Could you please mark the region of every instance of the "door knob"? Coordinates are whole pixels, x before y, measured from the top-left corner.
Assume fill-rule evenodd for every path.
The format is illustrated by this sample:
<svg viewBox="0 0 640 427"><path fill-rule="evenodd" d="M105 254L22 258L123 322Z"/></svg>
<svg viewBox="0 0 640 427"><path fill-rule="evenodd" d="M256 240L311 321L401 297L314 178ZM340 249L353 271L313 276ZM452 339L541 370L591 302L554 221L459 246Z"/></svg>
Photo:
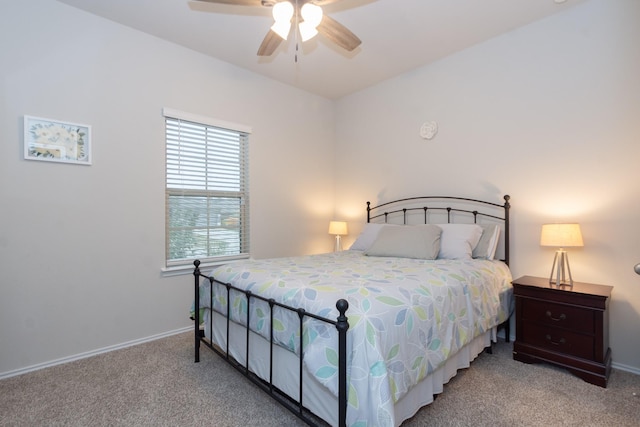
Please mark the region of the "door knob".
<svg viewBox="0 0 640 427"><path fill-rule="evenodd" d="M634 271L638 274L640 275L640 263L639 263L634 266Z"/></svg>

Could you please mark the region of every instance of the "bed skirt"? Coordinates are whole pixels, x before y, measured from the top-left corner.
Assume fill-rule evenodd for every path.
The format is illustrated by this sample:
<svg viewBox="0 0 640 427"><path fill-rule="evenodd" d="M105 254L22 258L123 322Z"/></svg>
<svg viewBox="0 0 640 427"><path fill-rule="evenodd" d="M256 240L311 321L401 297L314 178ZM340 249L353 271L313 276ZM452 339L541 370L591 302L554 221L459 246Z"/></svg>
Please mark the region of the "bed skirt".
<svg viewBox="0 0 640 427"><path fill-rule="evenodd" d="M415 415L420 408L433 402L434 396L443 392L444 386L450 379L454 377L459 369L468 368L473 360L487 347L496 341L497 327L477 337L450 358L440 367L415 386L394 405L394 417L396 426ZM326 387L322 385L305 369L303 373L303 405L320 418L332 426L338 426L338 399ZM299 400L299 370L290 368L299 364L298 356L283 348L274 345L273 385L294 399ZM262 379L268 382L270 377L270 344L265 338L252 332L249 338L250 351L248 369ZM214 311L213 328L213 339L211 338L210 321L211 310L206 309L204 313L205 336L223 351L227 351L226 317ZM245 327L234 322L229 322L230 327L229 336L230 344L228 352L241 365L246 366L246 332Z"/></svg>

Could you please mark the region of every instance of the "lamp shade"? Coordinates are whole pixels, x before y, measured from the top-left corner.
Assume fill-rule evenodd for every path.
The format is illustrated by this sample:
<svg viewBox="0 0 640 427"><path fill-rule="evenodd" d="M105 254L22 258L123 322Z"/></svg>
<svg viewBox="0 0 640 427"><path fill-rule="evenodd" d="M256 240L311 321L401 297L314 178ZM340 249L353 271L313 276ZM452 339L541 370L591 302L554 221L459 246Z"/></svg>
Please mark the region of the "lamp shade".
<svg viewBox="0 0 640 427"><path fill-rule="evenodd" d="M584 246L579 224L575 223L569 224L543 224L542 229L540 243L541 246L566 247L580 247Z"/></svg>
<svg viewBox="0 0 640 427"><path fill-rule="evenodd" d="M329 234L336 235L346 235L348 234L347 229L347 223L342 221L330 221L329 230Z"/></svg>

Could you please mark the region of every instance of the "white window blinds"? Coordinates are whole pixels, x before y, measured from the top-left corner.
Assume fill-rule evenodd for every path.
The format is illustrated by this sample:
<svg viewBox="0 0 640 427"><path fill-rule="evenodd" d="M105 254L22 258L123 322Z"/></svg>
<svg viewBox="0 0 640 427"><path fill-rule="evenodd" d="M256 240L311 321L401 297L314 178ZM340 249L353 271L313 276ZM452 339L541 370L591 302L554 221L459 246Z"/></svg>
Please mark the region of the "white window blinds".
<svg viewBox="0 0 640 427"><path fill-rule="evenodd" d="M242 126L224 123L224 127L212 125L215 121L165 109L166 137L166 251L167 267L189 264L196 258L204 262L248 258L250 253L249 238L249 179L248 132L232 128L247 128Z"/></svg>

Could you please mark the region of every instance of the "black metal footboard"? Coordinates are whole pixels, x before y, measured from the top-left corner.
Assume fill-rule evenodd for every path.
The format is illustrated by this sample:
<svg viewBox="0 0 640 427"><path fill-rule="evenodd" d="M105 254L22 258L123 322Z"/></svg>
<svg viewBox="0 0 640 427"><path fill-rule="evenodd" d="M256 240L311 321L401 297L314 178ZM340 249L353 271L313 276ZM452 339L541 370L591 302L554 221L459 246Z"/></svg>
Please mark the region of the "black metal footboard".
<svg viewBox="0 0 640 427"><path fill-rule="evenodd" d="M195 363L199 362L199 352L201 343L208 347L291 412L310 425L321 425L327 423L311 412L304 404L303 387L303 366L304 350L303 346L304 324L304 318L310 318L336 326L338 337L338 414L339 426L346 426L347 394L347 333L349 326L346 314L348 307L348 302L342 298L335 303L339 313L336 320L329 319L307 312L303 309L291 307L253 293L216 280L211 277L202 274L199 268L200 260L195 260L194 265L194 327L195 349ZM273 336L273 310L275 306L298 314L300 332L299 372L299 400L295 399L278 389L273 382L273 352L275 344ZM249 370L250 338L250 304L253 299L264 301L270 306L271 324L269 342L270 353L269 357L270 371L268 382ZM213 322L213 288L214 282L223 286L227 289L226 338L226 350L219 347L205 337L204 332L200 327L200 312L199 308L200 294L200 278L206 278L209 282L211 299L210 304ZM235 360L229 353L230 309L229 298L231 290L244 294L247 299L246 340L246 352L244 365Z"/></svg>

